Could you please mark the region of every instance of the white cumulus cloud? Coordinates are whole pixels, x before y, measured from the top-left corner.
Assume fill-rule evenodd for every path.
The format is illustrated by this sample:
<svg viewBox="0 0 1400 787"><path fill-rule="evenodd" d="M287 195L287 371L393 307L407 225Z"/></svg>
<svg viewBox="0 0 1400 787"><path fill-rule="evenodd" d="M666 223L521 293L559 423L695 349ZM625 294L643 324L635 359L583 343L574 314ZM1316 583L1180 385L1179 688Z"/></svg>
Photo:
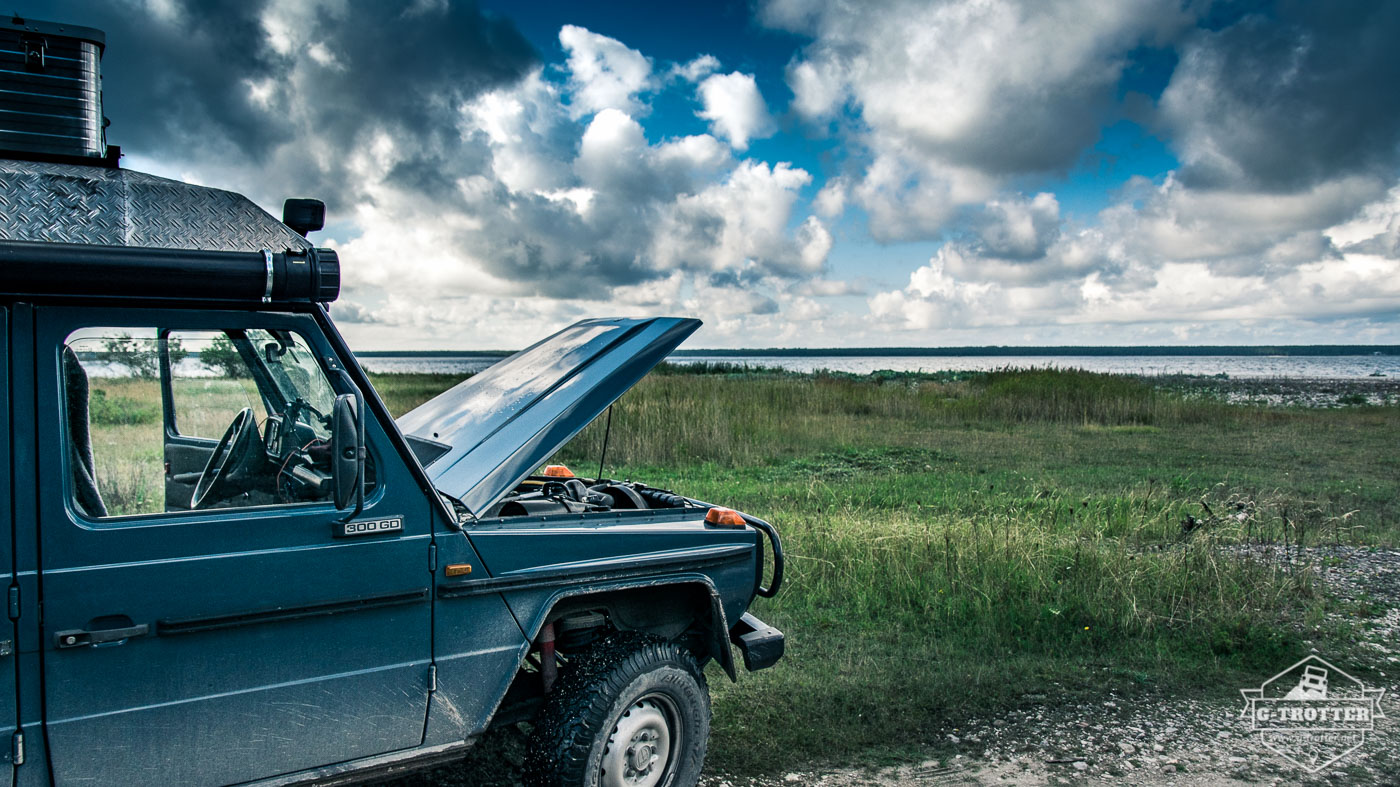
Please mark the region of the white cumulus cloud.
<svg viewBox="0 0 1400 787"><path fill-rule="evenodd" d="M851 4L835 0L800 3L787 0L765 4L761 12L766 22L816 37L789 66L787 78L794 95L792 109L809 120L823 121L848 105L862 123L851 142L864 146L872 158L852 196L871 214L872 232L883 241L934 236L944 229L959 206L984 202L1004 177L1066 169L1095 140L1111 110L1128 51L1176 35L1189 21L1176 0L1138 0L1106 4L1091 0L964 0Z"/></svg>
<svg viewBox="0 0 1400 787"><path fill-rule="evenodd" d="M734 72L726 75L717 74L708 77L699 84L698 92L703 107L696 114L709 122L715 133L727 139L736 150L746 150L750 139L765 137L774 130L773 122L753 75Z"/></svg>
<svg viewBox="0 0 1400 787"><path fill-rule="evenodd" d="M607 109L617 109L636 116L645 110L637 95L654 88L651 61L641 53L617 40L574 25L564 25L560 31L559 40L566 52L571 98L571 113L577 117Z"/></svg>
<svg viewBox="0 0 1400 787"><path fill-rule="evenodd" d="M721 64L717 58L709 54L703 54L685 63L677 63L672 67L670 72L672 76L677 77L688 82L695 83L719 69Z"/></svg>

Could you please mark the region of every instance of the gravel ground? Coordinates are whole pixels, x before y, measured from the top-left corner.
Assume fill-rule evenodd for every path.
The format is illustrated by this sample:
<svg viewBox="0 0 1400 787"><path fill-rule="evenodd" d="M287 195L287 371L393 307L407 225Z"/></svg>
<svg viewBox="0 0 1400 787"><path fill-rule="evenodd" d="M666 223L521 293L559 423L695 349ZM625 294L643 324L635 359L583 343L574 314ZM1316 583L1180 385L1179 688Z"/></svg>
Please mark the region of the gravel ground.
<svg viewBox="0 0 1400 787"><path fill-rule="evenodd" d="M1363 747L1317 775L1307 774L1264 747L1240 716L1243 704L1238 687L1223 685L1217 695L1195 700L1168 696L1128 701L1111 693L1095 703L1056 706L1050 697L1028 697L1044 705L999 716L965 720L939 743L938 752L957 751L917 763L882 768L816 767L768 777L740 777L715 773L702 778L702 787L853 787L857 785L969 785L1118 783L1132 785L1346 785L1359 784L1400 785L1400 706L1395 699L1400 689L1400 551L1338 547L1286 550L1277 547L1238 547L1256 559L1282 561L1299 569L1318 571L1326 588L1355 611L1362 604L1373 617L1351 652L1319 654L1343 667L1365 665L1381 675L1386 693L1381 706L1386 712ZM517 729L494 733L477 746L465 763L389 783L397 787L517 787L525 737Z"/></svg>
<svg viewBox="0 0 1400 787"><path fill-rule="evenodd" d="M959 754L909 765L877 769L846 768L805 770L768 778L740 778L712 775L701 782L706 787L785 787L792 784L843 787L856 785L1023 784L1119 783L1133 785L1400 784L1400 706L1395 699L1400 689L1400 551L1337 547L1298 550L1262 547L1238 547L1257 559L1278 561L1319 573L1328 592L1353 604L1366 604L1375 614L1351 653L1319 654L1343 667L1367 665L1381 675L1386 693L1381 705L1389 718L1379 719L1365 746L1318 774L1309 776L1263 746L1240 717L1243 704L1238 687L1221 687L1218 699L1163 698L1128 702L1111 694L1100 702L1011 712L1001 717L974 719L946 735Z"/></svg>

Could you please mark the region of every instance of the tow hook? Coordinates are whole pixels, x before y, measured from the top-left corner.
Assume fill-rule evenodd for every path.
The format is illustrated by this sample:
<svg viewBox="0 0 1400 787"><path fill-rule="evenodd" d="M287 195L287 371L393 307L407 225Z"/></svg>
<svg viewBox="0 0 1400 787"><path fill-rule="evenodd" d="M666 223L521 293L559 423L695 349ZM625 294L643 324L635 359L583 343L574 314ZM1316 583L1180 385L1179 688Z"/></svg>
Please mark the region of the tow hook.
<svg viewBox="0 0 1400 787"><path fill-rule="evenodd" d="M750 613L745 613L730 630L730 641L741 650L746 669L751 672L772 666L783 656L785 648L785 636L781 631L765 623Z"/></svg>

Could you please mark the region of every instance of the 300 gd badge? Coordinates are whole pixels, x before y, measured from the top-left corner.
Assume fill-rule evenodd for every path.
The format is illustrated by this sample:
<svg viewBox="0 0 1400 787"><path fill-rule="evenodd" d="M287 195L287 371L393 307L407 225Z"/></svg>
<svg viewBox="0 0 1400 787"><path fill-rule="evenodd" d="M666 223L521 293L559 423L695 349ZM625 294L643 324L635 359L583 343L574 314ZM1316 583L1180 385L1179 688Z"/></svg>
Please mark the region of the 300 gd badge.
<svg viewBox="0 0 1400 787"><path fill-rule="evenodd" d="M403 528L403 522L401 517L360 521L353 521L338 523L335 535L339 537L349 537L379 534L390 532L401 532Z"/></svg>

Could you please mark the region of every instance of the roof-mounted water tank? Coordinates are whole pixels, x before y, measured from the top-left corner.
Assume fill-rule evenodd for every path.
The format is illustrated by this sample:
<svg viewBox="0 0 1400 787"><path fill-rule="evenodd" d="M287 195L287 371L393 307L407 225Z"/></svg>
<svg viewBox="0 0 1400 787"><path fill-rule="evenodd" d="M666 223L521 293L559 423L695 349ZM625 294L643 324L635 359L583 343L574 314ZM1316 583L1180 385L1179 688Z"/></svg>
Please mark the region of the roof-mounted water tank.
<svg viewBox="0 0 1400 787"><path fill-rule="evenodd" d="M0 153L5 156L113 165L118 154L109 151L105 141L101 86L100 62L105 43L105 34L92 28L14 17L0 17Z"/></svg>

